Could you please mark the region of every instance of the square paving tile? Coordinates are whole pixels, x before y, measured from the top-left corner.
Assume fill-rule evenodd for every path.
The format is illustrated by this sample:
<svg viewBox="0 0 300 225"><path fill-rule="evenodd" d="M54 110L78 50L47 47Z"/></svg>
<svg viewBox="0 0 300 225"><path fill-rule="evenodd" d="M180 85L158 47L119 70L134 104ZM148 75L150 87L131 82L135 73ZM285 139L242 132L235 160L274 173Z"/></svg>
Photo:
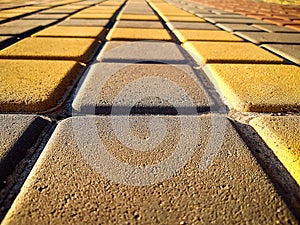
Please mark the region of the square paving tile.
<svg viewBox="0 0 300 225"><path fill-rule="evenodd" d="M157 21L136 21L124 20L120 20L122 21L117 21L114 26L114 27L119 28L157 28L164 29L164 28L161 22Z"/></svg>
<svg viewBox="0 0 300 225"><path fill-rule="evenodd" d="M260 20L250 19L251 18L247 19L230 18L209 18L207 17L204 19L210 22L215 24L216 23L225 23L242 24L250 24L248 25L255 24L267 24L269 23Z"/></svg>
<svg viewBox="0 0 300 225"><path fill-rule="evenodd" d="M75 14L73 14L73 15L69 17L72 19L111 19L113 15L113 13L102 14L92 13L79 13Z"/></svg>
<svg viewBox="0 0 300 225"><path fill-rule="evenodd" d="M294 30L286 27L280 26L270 24L266 25L268 24L263 24L259 25L257 24L252 25L257 28L268 32L275 33L279 32L286 33L293 33L298 32ZM299 33L300 35L300 32Z"/></svg>
<svg viewBox="0 0 300 225"><path fill-rule="evenodd" d="M129 20L140 21L138 20L147 21L159 21L158 15L157 17L153 12L153 15L149 15L141 14L142 15L134 14L120 14L117 18L117 20Z"/></svg>
<svg viewBox="0 0 300 225"><path fill-rule="evenodd" d="M72 19L68 19L56 24L59 26L79 26L96 27L104 27L108 24L109 20L103 19Z"/></svg>
<svg viewBox="0 0 300 225"><path fill-rule="evenodd" d="M261 46L281 56L286 58L295 63L300 64L300 45L281 44L265 44Z"/></svg>
<svg viewBox="0 0 300 225"><path fill-rule="evenodd" d="M202 30L219 30L219 28L209 23L204 23L186 22L168 22L167 25L171 30L180 29L197 30L197 29Z"/></svg>
<svg viewBox="0 0 300 225"><path fill-rule="evenodd" d="M245 24L224 24L220 23L222 24L216 24L216 26L220 28L230 32L239 31L256 31L254 32L263 31L253 26Z"/></svg>
<svg viewBox="0 0 300 225"><path fill-rule="evenodd" d="M190 15L192 16L167 16L163 15L162 18L165 22L176 22L174 21L181 22L195 22L199 23L203 22L204 24L205 20L196 16Z"/></svg>

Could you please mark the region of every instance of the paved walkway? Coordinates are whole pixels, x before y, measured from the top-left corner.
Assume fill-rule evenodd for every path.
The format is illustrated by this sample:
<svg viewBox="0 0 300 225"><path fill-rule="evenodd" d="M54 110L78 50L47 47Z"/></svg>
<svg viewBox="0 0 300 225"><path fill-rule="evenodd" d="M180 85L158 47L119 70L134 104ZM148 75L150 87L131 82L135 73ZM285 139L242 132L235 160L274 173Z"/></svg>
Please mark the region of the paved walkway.
<svg viewBox="0 0 300 225"><path fill-rule="evenodd" d="M298 224L300 219L300 40L300 8L296 6L271 4L246 0L195 0L191 1L165 0L66 0L20 1L0 0L0 140L0 217L3 224Z"/></svg>

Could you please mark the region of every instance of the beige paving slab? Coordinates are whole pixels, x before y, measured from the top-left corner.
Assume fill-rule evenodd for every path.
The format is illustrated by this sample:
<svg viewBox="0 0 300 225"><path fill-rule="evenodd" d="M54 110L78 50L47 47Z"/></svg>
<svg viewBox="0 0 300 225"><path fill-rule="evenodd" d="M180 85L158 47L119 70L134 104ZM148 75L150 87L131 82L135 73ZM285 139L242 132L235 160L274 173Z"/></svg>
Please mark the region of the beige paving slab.
<svg viewBox="0 0 300 225"><path fill-rule="evenodd" d="M153 28L149 29L145 28L141 29L142 28L113 28L108 34L106 38L108 40L162 40L171 41L172 39L169 33L164 29L157 29Z"/></svg>
<svg viewBox="0 0 300 225"><path fill-rule="evenodd" d="M76 26L93 27L104 27L108 24L109 20L105 19L98 19L100 20L94 19L68 19L56 24L59 26Z"/></svg>
<svg viewBox="0 0 300 225"><path fill-rule="evenodd" d="M300 128L300 116L288 116L284 117L276 116L265 116L263 117L256 118L250 121L250 125L252 125L259 134L270 148L274 151L274 153L290 173L297 183L300 185Z"/></svg>
<svg viewBox="0 0 300 225"><path fill-rule="evenodd" d="M230 32L215 30L189 30L177 29L173 31L174 33L181 42L192 41L196 40L201 41L243 41L242 39L229 33Z"/></svg>
<svg viewBox="0 0 300 225"><path fill-rule="evenodd" d="M47 20L52 19L50 20L61 19L66 17L70 14L34 14L27 16L21 18L24 20L35 20L33 19L39 20L43 19Z"/></svg>
<svg viewBox="0 0 300 225"><path fill-rule="evenodd" d="M279 44L278 44L265 44L261 46L281 56L286 58L291 61L295 63L300 64L300 45Z"/></svg>
<svg viewBox="0 0 300 225"><path fill-rule="evenodd" d="M166 22L167 26L172 30L179 29L198 30L219 30L219 28L209 23L205 23L185 22Z"/></svg>
<svg viewBox="0 0 300 225"><path fill-rule="evenodd" d="M0 188L4 185L7 177L13 170L19 161L26 156L27 151L37 140L46 126L51 122L38 116L27 115L9 114L0 114L0 121L1 124L0 129L0 168L1 172L0 177Z"/></svg>
<svg viewBox="0 0 300 225"><path fill-rule="evenodd" d="M97 42L92 38L56 38L41 37L37 38L26 38L0 51L0 58L9 58L13 59L17 58L30 59L66 59L79 61L84 62L89 61L97 49Z"/></svg>
<svg viewBox="0 0 300 225"><path fill-rule="evenodd" d="M119 28L157 28L164 29L164 28L161 22L157 21L132 21L120 20L122 21L117 21L114 26L114 27Z"/></svg>
<svg viewBox="0 0 300 225"><path fill-rule="evenodd" d="M246 24L217 24L215 25L222 29L230 32L239 31L252 31L250 32L256 31L254 32L263 31L253 26Z"/></svg>
<svg viewBox="0 0 300 225"><path fill-rule="evenodd" d="M141 14L140 15L136 14L120 14L117 18L117 20L136 20L140 21L138 20L147 21L159 21L159 19L153 12L153 15L149 15Z"/></svg>
<svg viewBox="0 0 300 225"><path fill-rule="evenodd" d="M0 90L0 104L2 112L35 112L48 110L55 107L66 97L67 87L72 84L72 82L82 71L82 66L73 61L61 61L39 60L8 60L0 59L1 71L2 71L0 77L1 83Z"/></svg>
<svg viewBox="0 0 300 225"><path fill-rule="evenodd" d="M201 65L208 63L261 63L283 63L284 60L265 50L255 45L250 43L240 42L217 42L195 41L188 41L183 44L184 48L187 49L197 62Z"/></svg>
<svg viewBox="0 0 300 225"><path fill-rule="evenodd" d="M70 17L70 18L75 19L111 19L113 15L113 13L102 14L90 13L78 13L76 14L75 14L71 16Z"/></svg>
<svg viewBox="0 0 300 225"><path fill-rule="evenodd" d="M162 15L162 19L166 22L176 22L174 21L181 22L195 22L199 23L203 22L204 24L205 20L196 16L190 15L192 16L171 16L167 15L169 16Z"/></svg>
<svg viewBox="0 0 300 225"><path fill-rule="evenodd" d="M284 33L294 33L298 31L291 29L290 29L286 27L282 26L279 26L271 24L255 24L251 25L262 30L273 33L283 32Z"/></svg>
<svg viewBox="0 0 300 225"><path fill-rule="evenodd" d="M299 111L300 107L300 89L298 88L300 84L300 79L299 75L300 71L300 67L289 65L272 65L234 64L210 64L204 67L205 72L209 75L219 92L228 99L230 103L236 110L241 111L270 112Z"/></svg>
<svg viewBox="0 0 300 225"><path fill-rule="evenodd" d="M102 223L107 224L190 224L239 224L243 223L256 224L297 224L296 220L265 174L231 125L223 117L222 122L224 129L224 138L222 143L211 163L203 170L199 169L205 153L208 139L212 130L210 117L182 117L160 116L155 118L162 120L166 127L166 133L160 144L154 147L151 151L143 152L138 148L134 151L120 142L110 124L112 119L105 117L79 117L65 120L59 124L5 218L2 224L30 224L34 223L43 224L51 223L68 224L80 224L84 222L90 224ZM130 117L133 135L123 137L130 142L136 139L144 141L149 136L147 124L154 116ZM201 131L187 137L179 136L183 129L180 125L180 119L189 121L188 125L199 124ZM195 149L181 151L178 142L184 138L188 138L189 142L195 144ZM146 186L138 186L149 181L153 182ZM125 117L117 117L118 121L129 119ZM172 175L166 179L163 177L166 173ZM179 167L178 171L173 171L174 165ZM118 129L123 130L124 126L120 123ZM95 129L89 130L88 126L94 125ZM137 186L126 185L135 183ZM100 147L99 142L105 144Z"/></svg>
<svg viewBox="0 0 300 225"><path fill-rule="evenodd" d="M75 26L51 26L34 34L33 36L38 37L72 37L77 38L75 37L86 38L99 38L105 36L102 34L106 31L104 27L95 27Z"/></svg>

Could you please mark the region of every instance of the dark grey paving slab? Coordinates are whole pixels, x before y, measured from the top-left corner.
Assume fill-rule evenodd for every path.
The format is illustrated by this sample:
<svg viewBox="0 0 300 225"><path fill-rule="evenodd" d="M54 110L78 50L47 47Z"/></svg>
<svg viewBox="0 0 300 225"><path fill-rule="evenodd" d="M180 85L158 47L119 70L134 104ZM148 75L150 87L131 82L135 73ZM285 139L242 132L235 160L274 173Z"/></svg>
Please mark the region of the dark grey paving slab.
<svg viewBox="0 0 300 225"><path fill-rule="evenodd" d="M122 21L117 21L114 26L114 27L119 28L159 28L164 29L164 28L161 22L157 21L132 21L120 20Z"/></svg>
<svg viewBox="0 0 300 225"><path fill-rule="evenodd" d="M281 32L284 33L297 33L297 31L292 29L290 29L286 27L280 26L270 24L266 25L268 24L262 24L260 25L256 24L251 25L253 26L264 31L270 32L273 33ZM300 32L298 32L299 33L300 35Z"/></svg>
<svg viewBox="0 0 300 225"><path fill-rule="evenodd" d="M252 42L256 44L269 43L283 43L296 44L300 44L300 41L299 34L295 33L276 33L258 32L235 32L235 34Z"/></svg>
<svg viewBox="0 0 300 225"><path fill-rule="evenodd" d="M257 28L250 25L244 24L216 24L216 26L222 29L230 32L239 31L255 31L259 32L259 31L263 32L263 31Z"/></svg>
<svg viewBox="0 0 300 225"><path fill-rule="evenodd" d="M86 26L99 27L103 27L107 25L109 21L110 20L102 19L67 19L57 24L57 25L62 26Z"/></svg>
<svg viewBox="0 0 300 225"><path fill-rule="evenodd" d="M185 22L170 22L166 23L171 30L178 29L187 29L194 30L192 29L201 30L220 30L217 27L209 23L203 23Z"/></svg>
<svg viewBox="0 0 300 225"><path fill-rule="evenodd" d="M173 43L166 42L160 41L139 41L135 42L117 41L112 41L106 43L104 47L101 51L97 58L98 61L109 62L138 62L148 61L168 63L187 63L187 60L183 53L184 51L182 47Z"/></svg>
<svg viewBox="0 0 300 225"><path fill-rule="evenodd" d="M246 19L230 18L214 18L204 17L205 19L206 20L210 22L215 24L216 23L226 23L243 24L267 24L269 23L260 20L252 19Z"/></svg>
<svg viewBox="0 0 300 225"><path fill-rule="evenodd" d="M278 44L266 44L262 45L262 47L267 49L290 60L290 61L300 64L300 45L296 45Z"/></svg>
<svg viewBox="0 0 300 225"><path fill-rule="evenodd" d="M130 135L117 135L111 124L113 119L108 117L87 117L68 118L59 124L5 218L2 224L6 225L13 224L23 225L34 224L83 224L120 224L220 224L297 224L297 221L253 156L230 123L224 118L218 118L220 123L213 128L211 116L174 117L170 116L130 116ZM153 130L150 137L148 124L152 119L164 122L166 132L161 135L158 130ZM152 151L144 151L139 147L131 148L125 145L137 141L151 143ZM128 130L122 121L128 121L128 117L117 117L116 121L117 131ZM219 140L218 149L208 148L210 139ZM153 142L162 136L162 140L156 146ZM215 134L214 130L222 132L223 138ZM192 132L185 133L188 126L192 127ZM119 141L124 138L125 144ZM204 159L209 154L209 160Z"/></svg>
<svg viewBox="0 0 300 225"><path fill-rule="evenodd" d="M158 114L177 115L176 109L180 109L184 111L188 114L190 109L198 110L194 113L208 111L212 105L211 101L204 90L193 69L189 65L175 64L144 64L140 63L136 64L132 63L104 63L100 62L91 66L83 79L72 105L74 112L81 114L95 114L107 115L111 113L124 114L129 108L131 113L138 114Z"/></svg>
<svg viewBox="0 0 300 225"><path fill-rule="evenodd" d="M0 117L0 172L0 188L4 183L6 178L14 169L16 165L20 160L26 156L27 151L36 141L45 127L50 123L49 121L37 116L25 115L19 115L15 114L11 115L7 114L1 114Z"/></svg>

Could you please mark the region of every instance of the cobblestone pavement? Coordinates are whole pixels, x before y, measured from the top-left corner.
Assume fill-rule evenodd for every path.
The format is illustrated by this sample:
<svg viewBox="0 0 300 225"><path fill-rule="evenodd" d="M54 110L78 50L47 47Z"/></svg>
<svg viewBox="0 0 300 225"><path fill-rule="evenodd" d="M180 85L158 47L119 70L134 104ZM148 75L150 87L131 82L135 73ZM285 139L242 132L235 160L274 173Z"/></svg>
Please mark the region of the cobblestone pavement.
<svg viewBox="0 0 300 225"><path fill-rule="evenodd" d="M33 0L0 0L0 152L0 224L206 224L298 224L300 219L300 16L300 6L286 5L246 0Z"/></svg>

